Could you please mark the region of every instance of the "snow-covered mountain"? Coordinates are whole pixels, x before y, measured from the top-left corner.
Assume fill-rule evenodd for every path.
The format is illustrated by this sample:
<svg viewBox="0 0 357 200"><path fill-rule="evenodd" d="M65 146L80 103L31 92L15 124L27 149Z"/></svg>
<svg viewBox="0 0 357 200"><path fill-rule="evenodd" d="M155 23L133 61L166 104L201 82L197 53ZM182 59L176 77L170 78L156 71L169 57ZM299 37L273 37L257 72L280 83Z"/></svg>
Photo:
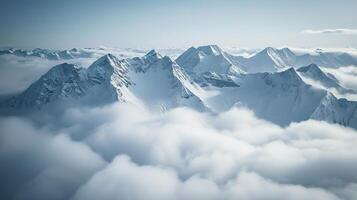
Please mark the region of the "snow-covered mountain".
<svg viewBox="0 0 357 200"><path fill-rule="evenodd" d="M240 62L241 60L243 70L249 73L264 72L274 72L279 71L287 67L295 66L294 65L294 64L296 57L294 53L289 49L287 48L279 49L275 49L271 47L268 47L254 55L252 57L246 58L239 57Z"/></svg>
<svg viewBox="0 0 357 200"><path fill-rule="evenodd" d="M148 106L153 109L162 111L181 106L187 106L201 111L208 110L217 113L227 110L234 106L244 106L254 111L257 116L280 125L286 125L290 123L310 119L324 120L357 128L357 103L343 99L339 99L325 88L333 88L339 91L349 93L353 91L342 87L332 75L324 73L317 65L312 64L298 69L290 68L286 69L284 66L294 62L294 53L288 49L278 50L268 48L252 57L247 59L259 66L257 71L268 70L263 64L275 65L271 70L279 72L249 73L247 62L243 60L238 61L241 57L231 56L214 45L210 45L196 48L192 47L174 61L169 56L162 56L154 50L141 57L119 59L111 54L105 55L97 60L87 68L81 68L71 64L65 63L55 66L51 69L22 93L1 103L1 107L15 110L42 109L81 105L96 106L105 105L116 101ZM308 81L311 80L319 83L322 87L316 87ZM261 64L258 60L264 60Z"/></svg>
<svg viewBox="0 0 357 200"><path fill-rule="evenodd" d="M142 100L151 107L159 107L162 111L173 107L182 106L194 107L199 110L205 110L205 107L198 94L202 93L202 89L195 83L194 83L181 67L168 56L162 56L153 49L144 56L126 60L130 70L129 75L135 86L131 87L130 89L135 96Z"/></svg>
<svg viewBox="0 0 357 200"><path fill-rule="evenodd" d="M209 72L217 74L222 74L235 75L241 73L273 72L281 71L290 67L300 67L309 65L314 63L321 66L330 67L336 67L353 65L357 66L357 56L349 54L345 52L325 52L322 50L315 51L314 53L296 53L292 50L288 48L276 49L277 48L268 47L249 57L237 56L232 55L224 51L216 45L206 45L208 46L191 47L176 59L176 62L186 70L190 74L194 74L199 76L204 73Z"/></svg>
<svg viewBox="0 0 357 200"><path fill-rule="evenodd" d="M265 119L272 121L281 125L285 125L293 121L300 121L308 119L311 114L324 96L325 95L325 91L315 89L309 85L305 84L293 68L289 68L291 69L277 73L267 73L245 74L240 75L234 78L234 81L237 85L237 87L230 87L218 88L216 87L206 88L210 91L218 91L216 95L212 96L207 100L210 106L218 112L230 109L234 105L245 106L255 111L256 115Z"/></svg>
<svg viewBox="0 0 357 200"><path fill-rule="evenodd" d="M11 107L19 109L30 109L35 108L39 109L44 107L62 104L65 106L72 104L95 102L98 105L100 105L116 101L127 101L124 96L125 90L131 83L126 75L128 69L117 58L109 54L100 58L96 61L87 69L80 68L72 64L63 63L52 68L38 80L32 84L23 93L10 99L6 103Z"/></svg>
<svg viewBox="0 0 357 200"><path fill-rule="evenodd" d="M226 87L219 87L212 85L203 88L210 94L205 100L207 106L216 112L221 112L229 109L235 105L244 106L254 111L257 116L280 125L287 125L292 122L296 122L306 120L311 118L315 119L324 120L335 123L341 123L345 125L357 128L352 122L357 119L357 114L355 110L357 103L343 99L338 99L332 94L325 90L314 87L304 82L294 68L290 68L282 72L268 73L241 74L232 78L236 86ZM349 110L349 114L344 114L344 110ZM337 102L345 102L343 105ZM332 106L322 106L327 104Z"/></svg>
<svg viewBox="0 0 357 200"><path fill-rule="evenodd" d="M336 98L333 94L329 93L328 92L320 102L318 106L312 114L310 118L312 119L328 121L328 122L341 124L342 125L351 127L357 129L357 102L351 101L349 101L343 98L339 99Z"/></svg>
<svg viewBox="0 0 357 200"><path fill-rule="evenodd" d="M197 48L193 47L190 48L177 58L176 62L181 66L191 75L195 74L196 75L201 75L205 73L210 72L218 74L238 74L244 72L240 68L240 64L236 57L224 52L221 48L216 45L208 45L206 46L201 46Z"/></svg>
<svg viewBox="0 0 357 200"><path fill-rule="evenodd" d="M17 97L13 98L8 101L9 106L18 108L35 107L39 108L40 107L55 100L68 97L78 98L84 95L86 90L86 86L83 79L83 70L79 68L72 64L63 63L59 65L55 66L51 69L37 81L35 82L26 90Z"/></svg>
<svg viewBox="0 0 357 200"><path fill-rule="evenodd" d="M357 66L357 58L354 54L350 54L345 52L336 52L326 51L326 52L321 49L316 50L310 53L297 53L292 50L288 48L276 49L271 47L267 47L267 48L248 58L244 58L240 57L239 59L243 66L245 71L250 73L259 72L272 72L279 71L285 68L290 67L296 67L294 68L305 66L312 64L316 64L320 66L329 67L336 67L347 66L352 65Z"/></svg>
<svg viewBox="0 0 357 200"><path fill-rule="evenodd" d="M130 59L121 60L110 54L103 56L86 69L77 67L74 65L65 63L54 67L50 70L23 92L19 95L12 98L3 103L2 107L11 107L17 109L41 109L54 106L87 105L102 105L118 101L131 103L139 105L145 104L151 107L157 107L161 109L167 109L178 106L191 106L201 110L205 109L203 102L194 94L200 91L200 87L192 81L181 68L167 56L163 57L154 51L150 51L148 54L141 58L137 57Z"/></svg>

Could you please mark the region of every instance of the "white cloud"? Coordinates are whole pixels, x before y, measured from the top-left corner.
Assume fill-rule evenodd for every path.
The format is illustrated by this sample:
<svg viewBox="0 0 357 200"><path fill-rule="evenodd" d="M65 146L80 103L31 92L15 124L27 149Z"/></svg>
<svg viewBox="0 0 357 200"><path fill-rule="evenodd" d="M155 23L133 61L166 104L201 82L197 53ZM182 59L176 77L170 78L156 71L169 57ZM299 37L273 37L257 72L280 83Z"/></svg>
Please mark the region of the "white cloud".
<svg viewBox="0 0 357 200"><path fill-rule="evenodd" d="M177 175L174 170L160 167L147 165L141 166L134 163L126 156L118 156L108 167L91 178L91 180L80 188L73 199L78 200L105 199L109 200L122 199L138 200L142 199L151 200L169 199L173 200L188 199L230 199L277 200L275 199L293 200L310 199L337 200L338 198L333 194L322 189L316 188L308 188L298 185L280 184L262 177L253 172L240 172L237 177L224 184L219 185L211 180L202 178L195 176L185 180L181 180Z"/></svg>
<svg viewBox="0 0 357 200"><path fill-rule="evenodd" d="M302 31L303 34L325 34L342 35L357 35L357 29L346 29L340 28L342 29L327 29L313 30L309 29L305 30Z"/></svg>
<svg viewBox="0 0 357 200"><path fill-rule="evenodd" d="M9 167L0 167L2 175L7 174L12 177L16 174L21 174L23 169L10 168L26 164L30 170L26 172L26 178L15 180L10 191L21 191L21 193L36 197L40 194L46 197L55 195L60 199L65 199L74 194L73 199L254 199L343 199L353 199L357 197L353 190L357 182L356 168L357 164L357 132L351 129L318 121L310 121L295 123L283 128L266 121L256 118L252 112L246 109L236 108L218 115L197 112L186 108L179 108L163 113L153 113L144 109L122 104L116 104L102 108L85 108L68 110L63 116L57 116L54 121L46 121L45 126L16 119L1 119L0 127L1 137L0 162ZM109 163L104 169L105 161L101 160L101 156ZM73 141L67 136L71 136L80 141ZM28 186L26 190L21 189L23 184ZM37 189L47 186L45 191Z"/></svg>
<svg viewBox="0 0 357 200"><path fill-rule="evenodd" d="M118 156L107 168L93 176L89 182L81 187L73 199L84 199L88 200L95 199L126 199L135 200L144 199L148 200L185 199L192 199L193 196L196 199L214 199L219 198L217 185L210 181L197 178L193 178L183 182L178 178L174 170L169 169L156 166L140 166L134 163L126 156Z"/></svg>
<svg viewBox="0 0 357 200"><path fill-rule="evenodd" d="M0 118L0 160L1 164L0 169L0 177L1 199L68 199L76 190L83 183L95 172L104 167L105 161L91 150L88 146L79 142L74 142L66 134L59 134L55 136L50 135L48 130L35 128L33 124L18 118Z"/></svg>
<svg viewBox="0 0 357 200"><path fill-rule="evenodd" d="M236 180L232 181L228 186L227 191L228 199L232 199L272 200L282 199L287 200L315 199L320 200L336 200L340 198L331 193L319 188L309 188L299 185L285 184L281 184L262 177L254 173L249 173L243 172L239 174Z"/></svg>

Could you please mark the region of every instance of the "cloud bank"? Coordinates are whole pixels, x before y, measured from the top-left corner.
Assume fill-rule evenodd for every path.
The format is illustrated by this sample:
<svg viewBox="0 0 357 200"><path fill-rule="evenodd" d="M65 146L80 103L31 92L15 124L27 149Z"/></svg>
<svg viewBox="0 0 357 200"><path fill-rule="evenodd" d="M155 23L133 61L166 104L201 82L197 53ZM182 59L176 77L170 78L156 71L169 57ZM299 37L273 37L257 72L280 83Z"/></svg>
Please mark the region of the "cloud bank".
<svg viewBox="0 0 357 200"><path fill-rule="evenodd" d="M244 108L235 108L220 114L201 113L185 108L179 108L163 113L154 113L145 109L123 104L115 104L102 108L78 108L69 110L54 119L36 116L47 121L44 125L29 119L13 117L0 118L0 157L1 189L2 199L72 199L76 200L87 199L187 199L300 199L356 199L357 177L357 131L348 128L312 120L293 124L283 128L266 121L256 118L252 112Z"/></svg>
<svg viewBox="0 0 357 200"><path fill-rule="evenodd" d="M305 30L302 31L303 34L323 34L340 35L357 35L357 29L345 29L341 28L343 29L329 29L313 30L309 29Z"/></svg>

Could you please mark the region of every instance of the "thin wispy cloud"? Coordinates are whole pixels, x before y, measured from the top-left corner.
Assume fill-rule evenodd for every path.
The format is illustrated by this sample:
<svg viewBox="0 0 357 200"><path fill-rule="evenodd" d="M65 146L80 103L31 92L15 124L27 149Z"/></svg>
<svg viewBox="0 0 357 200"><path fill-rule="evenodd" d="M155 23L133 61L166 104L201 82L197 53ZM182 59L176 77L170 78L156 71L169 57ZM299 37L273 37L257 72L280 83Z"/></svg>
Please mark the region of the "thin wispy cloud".
<svg viewBox="0 0 357 200"><path fill-rule="evenodd" d="M357 29L326 29L314 30L309 29L301 31L303 32L301 33L305 34L325 34L342 35L357 35Z"/></svg>

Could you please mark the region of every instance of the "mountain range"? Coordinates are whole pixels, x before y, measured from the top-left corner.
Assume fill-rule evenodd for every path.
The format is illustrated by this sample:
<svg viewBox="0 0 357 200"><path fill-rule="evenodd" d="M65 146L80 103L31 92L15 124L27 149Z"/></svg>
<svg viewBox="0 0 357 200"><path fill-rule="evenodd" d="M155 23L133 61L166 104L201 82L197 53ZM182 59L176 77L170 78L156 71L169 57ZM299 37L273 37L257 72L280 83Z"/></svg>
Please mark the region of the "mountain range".
<svg viewBox="0 0 357 200"><path fill-rule="evenodd" d="M218 113L226 111L235 106L243 106L253 110L257 116L283 126L287 125L292 122L297 122L310 119L322 120L347 126L357 129L357 102L337 98L334 94L325 89L313 86L306 80L312 80L320 83L327 88L334 88L340 92L351 93L356 91L342 87L333 75L323 72L318 65L331 66L357 65L357 61L352 55L344 54L321 53L316 55L297 55L287 48L281 49L267 48L248 58L229 54L216 45L196 47L191 47L174 60L167 56L163 56L154 50L149 51L145 56L121 59L111 54L104 55L94 62L87 68L82 68L72 64L66 63L55 66L33 83L23 92L0 103L3 112L11 110L30 112L34 110L44 110L74 106L100 106L116 102L130 103L140 106L144 105L152 109L163 111L177 107L186 106L197 110Z"/></svg>
<svg viewBox="0 0 357 200"><path fill-rule="evenodd" d="M189 70L189 72L194 72L199 74L208 71L212 71L216 73L222 73L235 74L243 72L247 73L268 72L275 72L280 71L289 67L293 67L296 68L313 64L326 67L357 66L357 57L356 55L343 52L325 52L322 50L318 50L313 53L305 53L301 54L295 53L288 48L277 49L270 47L268 47L257 53L249 57L237 56L232 55L224 51L216 45L209 45L196 48L192 47L187 50L175 60L179 65Z"/></svg>
<svg viewBox="0 0 357 200"><path fill-rule="evenodd" d="M48 49L38 48L27 50L20 49L14 48L6 48L0 50L0 55L11 55L20 57L33 58L41 58L51 60L69 60L79 58L98 58L109 53L116 55L117 57L124 58L137 56L146 54L145 50L134 49L128 48L122 49L102 47L97 48L74 48L67 50L54 50ZM172 50L168 52L175 54L178 51Z"/></svg>
<svg viewBox="0 0 357 200"><path fill-rule="evenodd" d="M262 72L276 72L288 67L299 67L306 66L313 63L319 66L328 67L357 66L357 54L341 50L329 50L317 49L313 51L303 52L294 49L286 48L276 48L268 47L256 53L251 53L255 51L244 50L249 51L250 57L236 55L234 50L225 51L216 45L205 45L207 46L192 47L183 52L181 49L161 49L158 51L175 58L177 57L176 61L180 66L184 66L188 69L194 69L199 72L212 68L223 71L231 70L231 73L243 71L247 73ZM53 60L68 60L76 58L81 58L98 57L110 53L121 58L125 58L145 55L146 50L126 48L127 49L119 49L113 48L102 47L98 48L74 48L67 50L54 50L38 48L29 50L10 48L0 50L0 55L13 55L23 57L38 57Z"/></svg>
<svg viewBox="0 0 357 200"><path fill-rule="evenodd" d="M10 48L11 49L0 50L0 55L12 55L24 57L36 57L45 58L51 60L71 59L81 57L87 58L92 56L92 54L90 53L77 48L75 48L68 50L53 50L37 48L32 50L30 50L14 49Z"/></svg>

